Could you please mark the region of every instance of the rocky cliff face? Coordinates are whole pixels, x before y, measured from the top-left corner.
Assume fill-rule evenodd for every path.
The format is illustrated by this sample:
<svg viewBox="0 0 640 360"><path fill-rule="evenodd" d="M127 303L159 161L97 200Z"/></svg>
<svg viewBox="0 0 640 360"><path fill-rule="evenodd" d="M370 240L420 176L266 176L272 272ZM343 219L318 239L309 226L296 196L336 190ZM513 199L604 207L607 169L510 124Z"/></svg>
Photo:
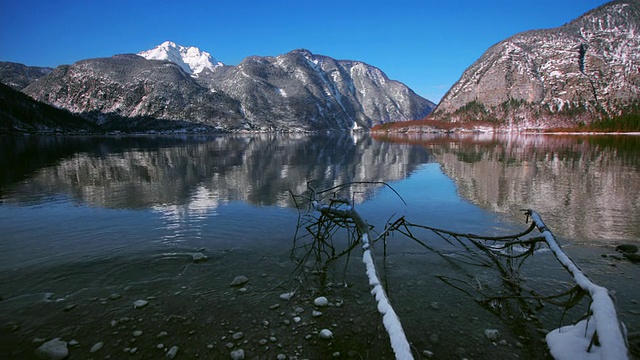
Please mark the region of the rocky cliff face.
<svg viewBox="0 0 640 360"><path fill-rule="evenodd" d="M450 89L432 115L433 119L456 121L475 119L496 121L501 124L517 128L542 128L550 126L574 125L580 122L587 122L604 117L613 117L637 111L640 98L640 6L639 0L622 0L606 4L559 28L533 31L518 34L495 45L465 71L458 82Z"/></svg>
<svg viewBox="0 0 640 360"><path fill-rule="evenodd" d="M167 52L152 51L140 53L150 58L167 60L151 60L135 55L118 55L111 58L91 59L56 68L52 73L27 86L23 91L38 100L78 113L112 129L121 128L134 129L158 127L152 120L163 120L165 127L172 128L165 121L180 121L172 127L200 126L225 130L311 130L368 128L375 124L423 118L435 107L433 103L417 95L403 84L388 79L381 70L360 62L335 60L328 57L315 55L305 50L299 50L275 57L249 57L236 66L226 66L217 62L209 66L209 54L181 47ZM180 66L171 60L171 55L186 57L180 59Z"/></svg>

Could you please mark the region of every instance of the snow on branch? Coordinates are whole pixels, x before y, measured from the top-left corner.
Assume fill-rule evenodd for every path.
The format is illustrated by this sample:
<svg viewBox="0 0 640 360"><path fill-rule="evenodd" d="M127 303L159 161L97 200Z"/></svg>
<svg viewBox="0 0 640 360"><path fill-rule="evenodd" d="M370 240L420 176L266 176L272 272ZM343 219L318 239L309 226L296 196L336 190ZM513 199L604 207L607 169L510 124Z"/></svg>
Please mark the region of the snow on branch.
<svg viewBox="0 0 640 360"><path fill-rule="evenodd" d="M533 316L527 316L543 306L543 302L564 308L565 312L577 305L587 296L590 300L587 318L572 325L560 327L546 335L547 348L539 341L533 340L525 345L529 354L542 354L549 351L556 360L581 359L593 360L628 359L629 355L624 325L619 321L613 301L607 289L593 283L565 253L538 214L531 210L526 210L527 219L533 220L528 229L515 234L496 236L486 236L460 233L409 222L404 216L389 222L382 233L376 238L371 238L372 228L355 209L351 200L337 197L334 191L357 183L349 183L318 192L309 186L307 196L297 196L309 205L307 216L299 216L297 228L307 230L299 235L297 229L291 257L299 249L305 249L305 255L297 262L304 265L309 257L315 256L316 264L324 264L318 272L324 285L328 264L344 256L349 260L349 255L358 245L362 246L366 274L386 331L389 335L391 346L397 359L413 359L412 353L401 323L380 280L375 262L373 243L381 240L386 250L387 238L395 233L401 234L440 256L466 277L437 276L445 283L467 294L481 306L502 319L516 319L521 316L528 321L524 325L516 321L514 331L532 339L539 337L536 330L544 326ZM526 259L539 251L551 251L560 263L572 276L576 284L570 289L559 294L544 295L523 286L519 271ZM495 282L483 282L467 268L476 266L491 267L499 272ZM437 240L450 244L453 250L444 249L428 241L412 229L426 230L435 235ZM346 231L347 242L340 236L340 244L334 244L333 238L342 230ZM312 237L312 242L299 244L299 240L308 236ZM540 234L532 235L536 228ZM533 309L528 303L538 306Z"/></svg>
<svg viewBox="0 0 640 360"><path fill-rule="evenodd" d="M331 204L340 204L341 206L334 206L321 203L313 199L312 207L316 210L324 214L330 214L334 216L351 219L355 224L359 232L363 250L363 263L365 264L366 274L369 280L369 284L372 288L371 292L376 299L378 311L383 315L383 324L389 336L392 348L397 359L413 359L409 344L400 321L388 298L385 290L381 284L376 270L373 252L373 245L369 239L369 226L355 210L352 204L347 200L334 200Z"/></svg>
<svg viewBox="0 0 640 360"><path fill-rule="evenodd" d="M551 231L546 226L539 215L531 210L527 210L525 215L530 216L556 258L573 277L578 286L589 294L592 301L590 307L592 315L589 319L581 321L574 325L566 326L551 331L546 338L551 353L556 360L583 359L628 359L628 350L624 330L624 326L618 319L613 301L607 289L592 282L566 254L561 248Z"/></svg>

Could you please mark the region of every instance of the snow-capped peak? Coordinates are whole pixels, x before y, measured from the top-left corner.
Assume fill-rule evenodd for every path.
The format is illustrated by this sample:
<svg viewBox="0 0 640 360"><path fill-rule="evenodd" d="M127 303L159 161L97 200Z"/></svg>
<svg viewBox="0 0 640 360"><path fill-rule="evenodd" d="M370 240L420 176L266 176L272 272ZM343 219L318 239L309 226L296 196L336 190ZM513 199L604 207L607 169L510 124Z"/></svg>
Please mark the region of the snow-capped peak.
<svg viewBox="0 0 640 360"><path fill-rule="evenodd" d="M188 47L182 46L170 41L165 42L150 50L140 52L138 55L151 60L167 60L175 63L185 70L189 74L195 77L200 73L206 69L212 71L217 67L225 65L216 60L207 52L203 51L196 47Z"/></svg>

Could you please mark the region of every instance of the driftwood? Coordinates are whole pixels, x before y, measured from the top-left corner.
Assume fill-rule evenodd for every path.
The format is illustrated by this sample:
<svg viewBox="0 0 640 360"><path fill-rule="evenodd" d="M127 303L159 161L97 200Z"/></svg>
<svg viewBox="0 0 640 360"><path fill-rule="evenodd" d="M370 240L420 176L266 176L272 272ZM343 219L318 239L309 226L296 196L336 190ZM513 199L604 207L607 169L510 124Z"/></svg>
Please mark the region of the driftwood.
<svg viewBox="0 0 640 360"><path fill-rule="evenodd" d="M401 359L413 358L399 318L390 303L376 270L373 243L381 241L385 257L389 237L395 234L401 234L433 252L460 269L462 264L495 268L499 271L503 286L499 292L483 285L470 273L463 279L451 277L438 276L444 283L465 293L486 309L507 321L518 316L526 318L532 325L513 324L512 329L517 335L534 338L536 330L543 327L533 315L532 307L541 308L546 303L563 308L563 314L580 303L586 297L590 302L586 325L577 323L585 328L585 335L590 337L584 346L580 345L577 351L583 351L586 358L611 359L628 359L628 351L623 325L619 322L613 302L606 289L591 282L567 255L562 250L552 233L544 224L538 214L531 210L525 210L526 218L532 220L530 226L521 233L502 236L483 236L472 234L464 234L413 223L402 217L388 223L382 232L374 238L371 233L373 228L358 214L351 200L337 197L337 193L344 187L355 185L351 183L318 192L310 187L306 194L296 196L301 213L291 255L301 264L313 260L324 282L330 265L336 260L346 256L348 260L352 251L360 245L363 252L363 260L372 293L375 297L396 358ZM556 294L543 295L521 285L519 272L526 259L542 248L550 249L563 267L570 273L576 283L574 287ZM560 327L547 335L547 343L553 356L560 360L565 360L564 344L556 345L554 341L568 342L574 340L562 335L563 330L573 330L569 327ZM428 231L460 250L455 258L448 256L427 241L414 235L418 229ZM529 353L540 354L548 350L540 341L525 345ZM346 243L339 247L334 244L334 238L340 229L346 231ZM308 205L307 210L302 210L302 202ZM304 255L296 258L301 249ZM532 234L537 228L539 235ZM367 186L372 183L359 183Z"/></svg>
<svg viewBox="0 0 640 360"><path fill-rule="evenodd" d="M347 248L352 250L355 244L361 244L363 252L363 260L372 294L376 300L378 310L383 317L383 324L389 336L390 340L391 346L397 359L413 359L409 343L406 337L400 321L390 302L385 290L380 281L375 264L373 249L373 243L370 239L370 227L355 210L353 205L349 199L331 199L328 203L324 203L317 200L315 191L312 191L312 195L310 203L312 209L320 213L322 217L337 220L340 225L347 223L352 223L356 230L358 235L357 240ZM331 255L334 259L336 254Z"/></svg>
<svg viewBox="0 0 640 360"><path fill-rule="evenodd" d="M618 319L613 300L607 289L592 282L568 256L563 251L550 230L546 226L538 214L531 210L527 210L526 214L532 218L533 222L544 237L547 245L561 264L572 276L578 286L584 291L588 293L591 299L590 308L595 327L586 352L591 352L592 348L596 342L600 344L602 359L628 359L628 348L624 326ZM554 353L552 341L563 341L562 337L556 335L561 332L551 333L546 337L555 358L565 358Z"/></svg>

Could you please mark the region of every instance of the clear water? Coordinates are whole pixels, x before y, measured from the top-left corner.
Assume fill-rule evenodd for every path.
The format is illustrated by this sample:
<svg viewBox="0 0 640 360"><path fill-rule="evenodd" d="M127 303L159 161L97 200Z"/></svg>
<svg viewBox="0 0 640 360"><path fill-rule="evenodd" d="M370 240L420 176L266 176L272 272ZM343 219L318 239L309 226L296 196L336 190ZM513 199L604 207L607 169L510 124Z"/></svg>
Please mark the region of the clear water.
<svg viewBox="0 0 640 360"><path fill-rule="evenodd" d="M0 290L1 351L10 358L31 358L41 339L78 340L70 349L70 358L162 357L169 346L179 346L182 358L227 358L231 350L243 347L249 358L274 358L279 354L304 358L350 357L361 358L393 358L365 278L358 249L332 266L328 285L319 283L310 268L298 267L289 259L299 213L292 194L303 194L309 185L319 190L351 182L368 182L341 189L339 196L353 199L360 214L380 232L388 220L404 216L412 222L460 232L493 235L526 229L522 208L534 208L591 278L617 292L620 317L631 331L640 331L639 287L629 285L640 276L639 266L601 254L613 254L617 243L640 243L640 138L631 136L402 136L377 140L366 135L267 135L247 136L121 137L36 137L0 138ZM406 238L395 236L388 242L384 262L378 246L378 259L389 293L417 354L429 349L440 358L546 358L535 343L541 341L480 307L472 297L442 282L438 276L465 277L464 272ZM527 262L521 271L531 286L543 291L571 284L556 260L544 253ZM335 306L323 309L322 317L311 317L313 297L326 294ZM558 326L558 311L539 312L540 323L550 329ZM483 329L498 328L507 344L494 345L484 337ZM467 268L480 281L495 282L491 269ZM251 279L242 290L228 285L239 274ZM321 328L331 328L336 337L329 342L316 337ZM96 355L88 353L92 345L101 340L106 346ZM193 252L206 254L208 262L192 263ZM296 289L296 296L287 303L278 294ZM149 306L134 310L133 301L148 298ZM240 330L245 335L237 341L230 336ZM296 307L305 309L295 323ZM438 248L439 241L421 233ZM142 336L132 336L133 330L143 330Z"/></svg>

